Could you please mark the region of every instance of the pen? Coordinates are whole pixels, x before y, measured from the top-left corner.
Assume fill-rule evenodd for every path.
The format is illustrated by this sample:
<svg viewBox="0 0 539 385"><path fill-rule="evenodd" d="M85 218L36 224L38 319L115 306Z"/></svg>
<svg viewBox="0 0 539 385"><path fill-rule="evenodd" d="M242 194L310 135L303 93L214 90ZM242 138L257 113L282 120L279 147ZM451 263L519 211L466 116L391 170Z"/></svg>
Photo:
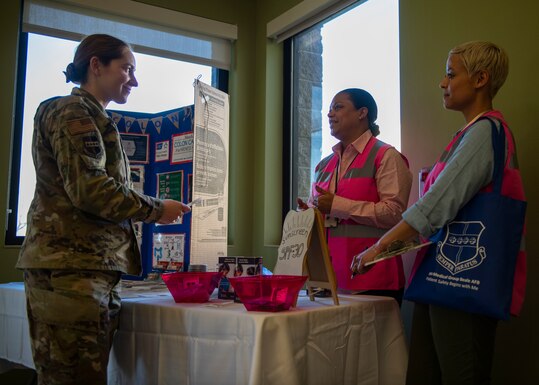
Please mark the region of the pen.
<svg viewBox="0 0 539 385"><path fill-rule="evenodd" d="M360 274L359 273L359 270L358 272L357 268L353 270L351 275L351 279L354 279L356 275ZM367 250L367 248L364 249ZM356 266L359 267L359 266L360 265Z"/></svg>
<svg viewBox="0 0 539 385"><path fill-rule="evenodd" d="M186 204L187 207L192 207L194 205L200 204L199 203L203 200L200 198L198 198Z"/></svg>
<svg viewBox="0 0 539 385"><path fill-rule="evenodd" d="M354 270L351 275L351 279L355 278L355 276L359 274L359 271L358 270ZM364 252L370 248L368 247L366 247L363 252ZM358 266L359 268L359 265Z"/></svg>

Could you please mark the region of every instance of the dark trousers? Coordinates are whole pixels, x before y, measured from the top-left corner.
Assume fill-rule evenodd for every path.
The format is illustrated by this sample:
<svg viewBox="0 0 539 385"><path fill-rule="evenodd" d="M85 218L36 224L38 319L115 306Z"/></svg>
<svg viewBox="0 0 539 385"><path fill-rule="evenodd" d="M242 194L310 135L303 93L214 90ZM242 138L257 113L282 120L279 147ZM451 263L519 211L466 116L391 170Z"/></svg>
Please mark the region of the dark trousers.
<svg viewBox="0 0 539 385"><path fill-rule="evenodd" d="M489 317L437 306L415 303L410 342L410 350L406 385L483 385L490 384L492 361L494 349L497 320Z"/></svg>

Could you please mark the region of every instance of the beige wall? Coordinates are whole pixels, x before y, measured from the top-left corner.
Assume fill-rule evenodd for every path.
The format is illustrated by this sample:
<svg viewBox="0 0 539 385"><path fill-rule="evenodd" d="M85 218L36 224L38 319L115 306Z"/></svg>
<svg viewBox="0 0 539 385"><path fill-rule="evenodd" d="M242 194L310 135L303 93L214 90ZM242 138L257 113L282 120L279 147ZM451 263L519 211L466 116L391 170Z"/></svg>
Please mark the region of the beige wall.
<svg viewBox="0 0 539 385"><path fill-rule="evenodd" d="M400 0L401 57L401 86L403 149L410 161L415 176L420 167L433 162L454 132L462 123L461 117L442 108L440 92L437 86L443 74L447 50L461 42L474 39L491 39L506 48L511 60L510 75L494 104L505 113L514 131L518 146L520 162L529 203L528 228L529 274L528 293L522 317L500 324L495 359L494 384L534 384L539 378L538 333L534 330L539 323L537 316L539 267L534 257L537 253L538 228L537 210L538 188L533 182L535 159L531 143L537 144L539 135L531 120L539 106L534 92L538 87L534 64L539 61L539 49L534 37L538 35L539 2L524 0L509 3L501 0L456 0L450 1ZM145 0L143 2L238 25L238 38L234 48L233 67L230 74L231 116L230 147L229 254L263 255L268 265L273 265L281 230L282 105L282 48L265 38L266 23L301 0L203 0L190 2L175 0ZM19 1L12 0L1 7L0 22L2 57L0 78L0 150L0 222L5 223L9 169L19 12ZM0 245L0 282L20 280L22 275L13 268L19 249Z"/></svg>
<svg viewBox="0 0 539 385"><path fill-rule="evenodd" d="M537 176L537 148L532 148L532 143L538 146L539 136L535 115L539 109L539 102L537 97L538 79L534 74L539 57L539 48L534 37L539 34L539 3L533 0L509 2L502 0L461 0L443 1L421 0L400 0L401 58L401 101L403 152L408 156L415 177L420 167L432 164L455 132L464 122L458 113L443 110L441 92L438 85L444 72L448 49L462 42L482 39L494 41L506 49L510 58L510 72L506 83L494 101L494 106L502 110L515 135L522 174L529 203L527 223L528 279L526 303L520 318L500 323L496 350L494 374L496 384L530 384L539 381L538 316L539 289L538 285L539 267L536 257L539 252L539 246L535 240L539 238L538 208L539 192L534 180ZM417 196L417 183L412 192Z"/></svg>

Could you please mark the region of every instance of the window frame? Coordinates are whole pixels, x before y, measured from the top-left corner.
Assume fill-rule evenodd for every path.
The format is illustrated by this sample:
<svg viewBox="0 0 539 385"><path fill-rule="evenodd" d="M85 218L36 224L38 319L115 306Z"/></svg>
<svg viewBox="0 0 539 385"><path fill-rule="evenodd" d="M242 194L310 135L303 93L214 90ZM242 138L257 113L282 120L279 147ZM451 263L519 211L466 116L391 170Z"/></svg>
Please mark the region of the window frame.
<svg viewBox="0 0 539 385"><path fill-rule="evenodd" d="M10 155L10 168L8 192L8 206L7 211L5 239L4 244L7 246L19 246L23 243L25 236L17 235L19 194L20 190L20 173L23 129L24 105L26 91L25 87L26 83L26 73L28 54L28 46L29 32L20 32L19 39L16 80L15 95L15 104L12 137L12 143ZM212 85L228 94L229 78L229 71L221 68L212 67Z"/></svg>
<svg viewBox="0 0 539 385"><path fill-rule="evenodd" d="M300 196L294 183L298 177L298 158L294 155L298 153L298 141L296 136L297 116L293 113L296 109L295 103L297 96L297 91L294 87L295 80L294 76L295 54L294 56L295 49L294 40L296 36L315 28L321 23L325 23L344 13L354 7L349 7L341 10L338 14L333 14L283 41L283 156L282 173L283 177L282 182L283 189L282 202L282 216L283 222L290 210L296 209L296 198Z"/></svg>
<svg viewBox="0 0 539 385"><path fill-rule="evenodd" d="M28 44L28 33L21 32L19 36L19 40L15 94L15 102L14 121L12 135L12 145L10 155L10 162L9 193L6 224L5 245L21 245L25 237L17 235L18 204L20 185L20 173L22 146L22 136L24 109L26 74Z"/></svg>
<svg viewBox="0 0 539 385"><path fill-rule="evenodd" d="M293 57L294 49L293 38L287 38L283 43L283 149L282 172L283 177L282 186L282 213L283 223L287 214L293 207L293 185L292 181L294 176L293 172L294 168L293 159L294 149L292 148L293 144L292 138L293 128L293 104L294 100L293 95Z"/></svg>
<svg viewBox="0 0 539 385"><path fill-rule="evenodd" d="M297 92L294 88L295 78L295 55L294 38L308 31L333 20L364 4L369 0L326 0L327 8L317 12L305 20L293 20L298 15L291 11L280 16L268 24L268 37L275 39L277 42L282 41L283 46L283 145L282 184L283 188L282 195L282 217L283 221L290 210L296 209L296 198L300 196L297 190L297 181L299 177L298 166L298 146L297 127L296 105ZM282 24L290 24L279 29ZM324 117L324 110L322 110L322 120Z"/></svg>

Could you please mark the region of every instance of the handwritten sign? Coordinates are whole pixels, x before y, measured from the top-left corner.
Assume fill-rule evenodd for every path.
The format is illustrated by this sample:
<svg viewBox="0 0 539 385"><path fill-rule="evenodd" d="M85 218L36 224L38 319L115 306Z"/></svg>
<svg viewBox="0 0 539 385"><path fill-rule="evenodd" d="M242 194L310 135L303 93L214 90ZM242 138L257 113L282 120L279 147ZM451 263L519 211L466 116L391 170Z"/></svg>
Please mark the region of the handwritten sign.
<svg viewBox="0 0 539 385"><path fill-rule="evenodd" d="M291 210L287 215L283 227L283 233L280 246L279 245L277 262L274 270L274 274L303 275L304 258L308 248L308 245L315 217L314 209L297 212Z"/></svg>
<svg viewBox="0 0 539 385"><path fill-rule="evenodd" d="M306 283L309 293L310 299L314 301L314 294L317 289L330 289L335 305L339 304L336 292L336 283L335 274L330 259L326 241L322 215L317 209L311 208L306 210L298 212L291 210L287 215L284 222L281 243L278 250L277 262L273 274L296 275L305 275L309 277Z"/></svg>

